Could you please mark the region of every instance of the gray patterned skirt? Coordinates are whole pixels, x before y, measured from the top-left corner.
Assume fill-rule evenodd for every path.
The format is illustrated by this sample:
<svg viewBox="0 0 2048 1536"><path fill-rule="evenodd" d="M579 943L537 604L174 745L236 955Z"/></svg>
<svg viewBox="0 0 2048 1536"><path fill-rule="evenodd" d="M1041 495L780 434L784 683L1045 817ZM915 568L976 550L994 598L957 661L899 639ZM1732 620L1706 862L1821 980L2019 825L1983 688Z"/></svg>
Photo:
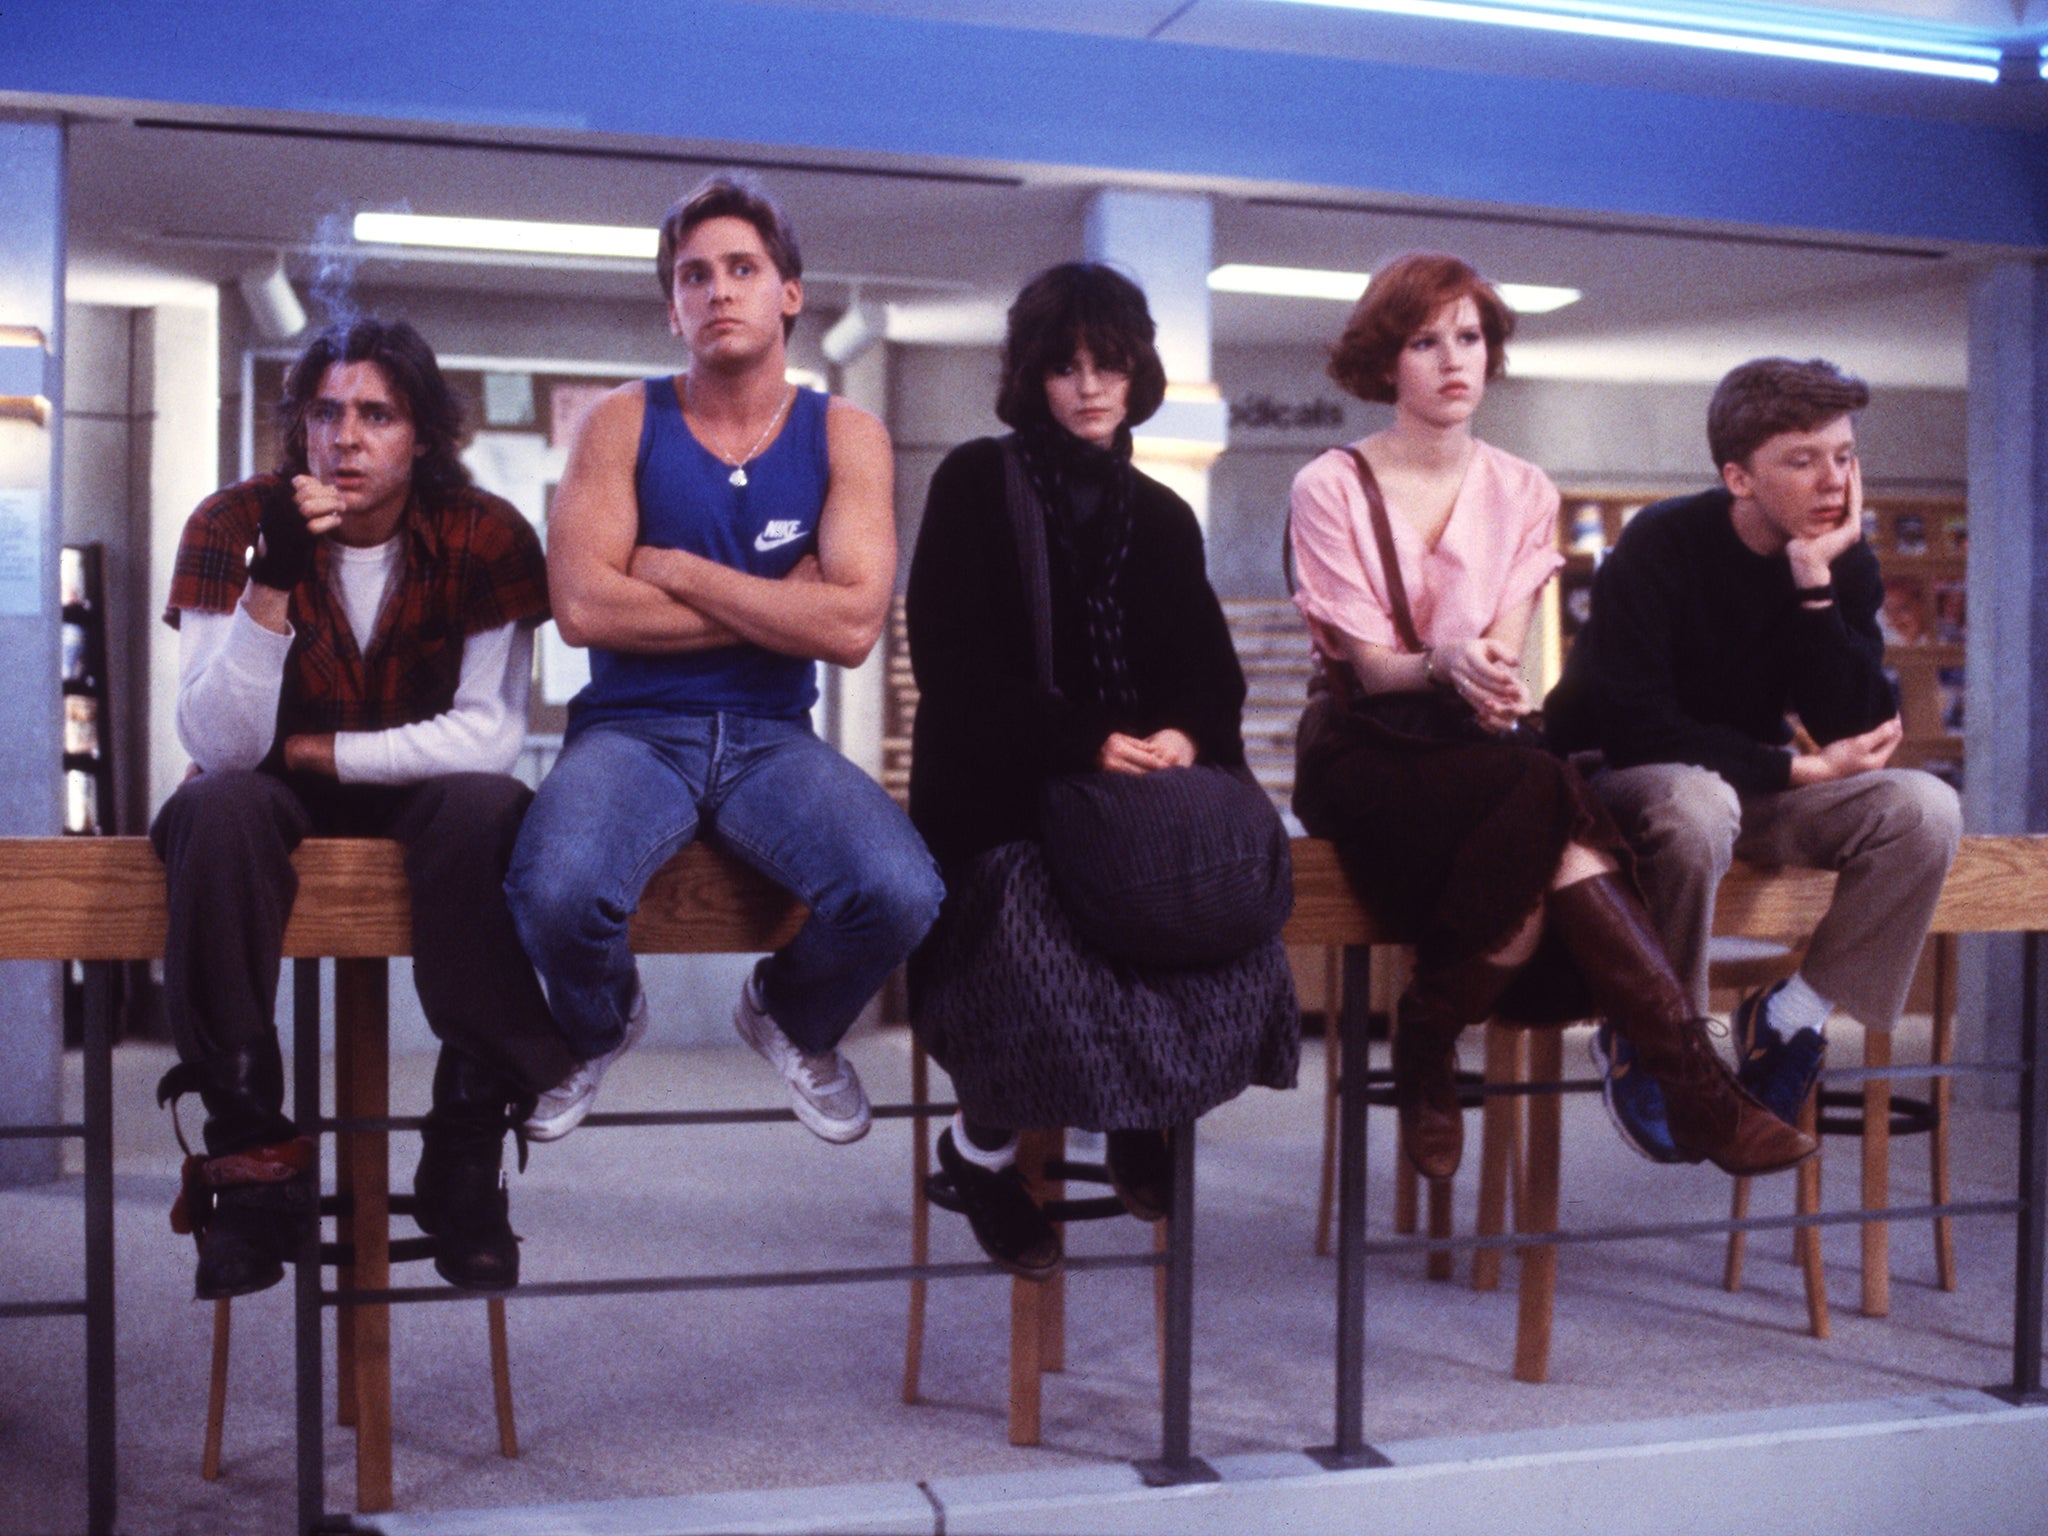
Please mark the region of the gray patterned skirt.
<svg viewBox="0 0 2048 1536"><path fill-rule="evenodd" d="M965 1114L976 1122L1007 1128L1067 1126L1087 1130L1162 1128L1190 1121L1252 1085L1290 1089L1297 1073L1300 1017L1284 946L1276 940L1229 964L1205 970L1160 971L1116 962L1084 946L1052 891L1037 843L1017 841L981 853L952 880L940 921L912 964L911 993L914 1024L932 1057L949 1073Z"/></svg>

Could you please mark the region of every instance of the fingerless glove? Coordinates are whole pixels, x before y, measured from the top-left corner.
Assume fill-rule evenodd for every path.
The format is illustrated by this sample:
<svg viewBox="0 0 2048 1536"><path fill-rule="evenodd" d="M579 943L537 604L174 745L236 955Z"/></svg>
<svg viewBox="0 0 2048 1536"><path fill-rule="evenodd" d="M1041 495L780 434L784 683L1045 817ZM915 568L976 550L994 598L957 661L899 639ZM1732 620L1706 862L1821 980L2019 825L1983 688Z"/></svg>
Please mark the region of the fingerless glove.
<svg viewBox="0 0 2048 1536"><path fill-rule="evenodd" d="M263 492L259 524L260 550L248 567L251 579L269 588L290 592L311 572L316 540L299 508L289 480Z"/></svg>

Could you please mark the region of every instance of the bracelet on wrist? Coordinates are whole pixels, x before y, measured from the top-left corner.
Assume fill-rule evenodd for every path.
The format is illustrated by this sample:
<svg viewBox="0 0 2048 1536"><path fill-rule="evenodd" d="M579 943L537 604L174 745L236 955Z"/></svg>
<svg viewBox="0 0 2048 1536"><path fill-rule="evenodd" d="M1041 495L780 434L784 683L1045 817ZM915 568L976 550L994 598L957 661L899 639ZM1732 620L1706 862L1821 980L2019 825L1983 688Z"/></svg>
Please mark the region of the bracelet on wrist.
<svg viewBox="0 0 2048 1536"><path fill-rule="evenodd" d="M1434 665L1435 647L1428 647L1422 652L1424 680L1431 687L1444 687L1444 681L1437 673Z"/></svg>

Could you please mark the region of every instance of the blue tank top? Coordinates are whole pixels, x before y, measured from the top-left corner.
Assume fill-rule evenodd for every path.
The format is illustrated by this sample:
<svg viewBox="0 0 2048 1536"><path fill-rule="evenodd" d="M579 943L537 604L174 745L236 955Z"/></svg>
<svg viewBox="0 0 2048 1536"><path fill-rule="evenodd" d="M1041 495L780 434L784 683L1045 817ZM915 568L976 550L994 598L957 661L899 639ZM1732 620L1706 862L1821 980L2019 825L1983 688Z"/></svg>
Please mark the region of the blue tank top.
<svg viewBox="0 0 2048 1536"><path fill-rule="evenodd" d="M817 546L817 526L830 480L826 420L829 396L799 386L786 422L765 452L745 465L746 485L731 484L733 469L700 443L685 423L673 376L646 379L643 424L636 464L640 543L684 550L752 575L780 579ZM591 681L570 704L569 736L599 720L639 716L725 712L768 718L801 718L818 699L814 662L743 643L707 651L669 656L590 650Z"/></svg>

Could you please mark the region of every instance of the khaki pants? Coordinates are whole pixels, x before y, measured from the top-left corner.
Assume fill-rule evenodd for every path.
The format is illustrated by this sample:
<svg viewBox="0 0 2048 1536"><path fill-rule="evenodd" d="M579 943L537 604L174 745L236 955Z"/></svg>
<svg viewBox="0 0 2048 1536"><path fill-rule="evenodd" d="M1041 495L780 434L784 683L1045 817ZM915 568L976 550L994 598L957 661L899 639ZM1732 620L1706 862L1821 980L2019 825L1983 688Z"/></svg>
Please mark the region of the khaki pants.
<svg viewBox="0 0 2048 1536"><path fill-rule="evenodd" d="M1590 781L1634 851L1646 901L1696 1012L1707 1012L1707 945L1718 884L1736 855L1762 868L1803 867L1837 871L1835 896L1812 938L1801 971L1810 986L1865 1026L1889 1032L1901 1014L1929 923L1962 830L1958 797L1947 784L1919 770L1887 769L1821 784L1744 798L1712 771L1679 763L1597 771Z"/></svg>

